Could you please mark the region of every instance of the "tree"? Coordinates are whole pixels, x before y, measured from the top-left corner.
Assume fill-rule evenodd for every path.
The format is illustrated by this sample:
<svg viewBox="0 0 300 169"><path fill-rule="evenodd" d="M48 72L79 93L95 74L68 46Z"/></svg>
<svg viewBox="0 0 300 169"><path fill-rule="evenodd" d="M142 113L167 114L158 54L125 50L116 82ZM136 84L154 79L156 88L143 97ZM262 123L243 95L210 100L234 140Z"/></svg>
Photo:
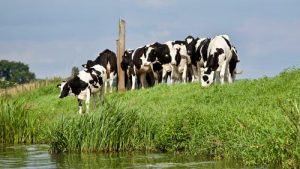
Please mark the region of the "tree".
<svg viewBox="0 0 300 169"><path fill-rule="evenodd" d="M0 60L0 80L3 81L8 81L14 83L23 84L21 83L26 83L30 81L35 79L35 74L29 71L29 66L21 62L10 61L6 60Z"/></svg>
<svg viewBox="0 0 300 169"><path fill-rule="evenodd" d="M78 75L79 73L79 68L75 66L72 68L71 77L74 77Z"/></svg>

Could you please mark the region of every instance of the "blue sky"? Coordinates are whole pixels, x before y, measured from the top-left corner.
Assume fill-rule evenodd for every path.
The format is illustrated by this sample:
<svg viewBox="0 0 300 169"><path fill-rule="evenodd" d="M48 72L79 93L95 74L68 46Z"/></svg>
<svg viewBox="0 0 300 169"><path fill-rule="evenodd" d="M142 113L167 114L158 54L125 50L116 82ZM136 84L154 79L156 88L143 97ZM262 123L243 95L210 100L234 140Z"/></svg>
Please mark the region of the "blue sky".
<svg viewBox="0 0 300 169"><path fill-rule="evenodd" d="M70 75L72 66L79 67L89 59L95 59L101 51L107 48L115 51L115 45L118 34L118 21L121 17L126 20L126 48L134 49L140 46L154 42L164 42L170 40L182 40L189 35L201 37L212 37L219 34L228 34L236 47L241 61L237 68L244 72L238 78L256 78L275 75L289 67L300 67L299 45L300 35L300 0L217 0L213 1L187 0L58 0L0 0L0 59L21 61L29 65L31 71L35 73L38 78L43 78L57 76L65 77Z"/></svg>

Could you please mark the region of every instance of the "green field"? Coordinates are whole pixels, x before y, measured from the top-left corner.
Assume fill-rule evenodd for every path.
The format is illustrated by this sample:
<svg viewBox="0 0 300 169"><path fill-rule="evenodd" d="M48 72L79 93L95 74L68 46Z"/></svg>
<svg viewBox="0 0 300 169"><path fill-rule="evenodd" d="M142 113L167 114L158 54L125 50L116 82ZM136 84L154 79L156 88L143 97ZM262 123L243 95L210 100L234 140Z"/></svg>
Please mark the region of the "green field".
<svg viewBox="0 0 300 169"><path fill-rule="evenodd" d="M207 88L201 88L199 83L168 85L160 85L152 88L121 93L114 93L105 96L105 104L96 106L90 113L82 116L78 115L77 99L73 96L62 99L58 99L59 89L55 87L58 82L51 83L47 86L15 96L7 97L1 96L0 103L0 125L1 143L46 143L51 145L51 152L55 153L62 152L89 152L142 151L179 152L216 159L233 159L248 165L279 165L283 167L299 167L300 161L300 69L293 69L284 72L273 78L263 78L255 80L240 80L233 84L217 85Z"/></svg>

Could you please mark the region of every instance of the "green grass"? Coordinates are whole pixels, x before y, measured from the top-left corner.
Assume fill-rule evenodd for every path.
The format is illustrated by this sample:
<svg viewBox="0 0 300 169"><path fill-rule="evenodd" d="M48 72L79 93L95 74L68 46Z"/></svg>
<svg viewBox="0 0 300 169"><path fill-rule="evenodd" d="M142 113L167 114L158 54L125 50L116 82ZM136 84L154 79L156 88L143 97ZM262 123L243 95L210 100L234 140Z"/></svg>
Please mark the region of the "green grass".
<svg viewBox="0 0 300 169"><path fill-rule="evenodd" d="M105 96L105 105L99 105L88 114L79 116L76 97L68 97L64 99L58 99L59 90L55 87L57 83L52 83L48 86L1 101L0 110L1 108L0 119L6 124L1 126L1 134L2 142L19 142L18 132L16 125L26 129L20 140L28 142L41 143L50 143L52 152L87 152L144 151L179 152L217 159L234 159L249 165L279 165L283 167L299 167L300 159L300 114L299 110L300 96L300 69L286 71L273 78L263 78L255 80L240 80L233 84L217 85L207 88L201 88L198 83L169 85L160 85L152 88L121 93L115 93ZM14 131L9 138L6 131Z"/></svg>

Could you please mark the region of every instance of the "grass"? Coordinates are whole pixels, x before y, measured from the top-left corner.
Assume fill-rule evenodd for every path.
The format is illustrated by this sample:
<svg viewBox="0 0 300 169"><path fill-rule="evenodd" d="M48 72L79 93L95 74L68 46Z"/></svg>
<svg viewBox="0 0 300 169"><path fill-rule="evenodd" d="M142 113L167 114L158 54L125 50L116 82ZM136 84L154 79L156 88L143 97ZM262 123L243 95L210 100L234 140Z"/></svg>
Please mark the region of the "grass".
<svg viewBox="0 0 300 169"><path fill-rule="evenodd" d="M18 130L12 134L14 139L9 138L6 133L17 126L24 126L29 129L21 135L22 141L31 142L30 137L36 143L45 142L50 144L52 153L76 151L74 152L95 152L144 151L177 152L203 156L215 159L234 159L240 161L244 164L265 166L270 165L278 165L286 168L299 167L300 159L300 114L299 110L300 96L300 69L286 71L273 78L263 78L255 80L241 80L233 84L217 85L207 88L201 88L198 83L184 84L179 84L171 86L161 85L147 89L106 95L104 105L99 105L88 114L81 116L77 113L76 97L68 97L62 100L57 98L59 92L56 87L56 83L13 97L1 101L0 124L6 124L1 126L1 138L4 138L2 142L19 142ZM8 126L9 123L10 129L2 130ZM14 118L18 120L10 120Z"/></svg>

